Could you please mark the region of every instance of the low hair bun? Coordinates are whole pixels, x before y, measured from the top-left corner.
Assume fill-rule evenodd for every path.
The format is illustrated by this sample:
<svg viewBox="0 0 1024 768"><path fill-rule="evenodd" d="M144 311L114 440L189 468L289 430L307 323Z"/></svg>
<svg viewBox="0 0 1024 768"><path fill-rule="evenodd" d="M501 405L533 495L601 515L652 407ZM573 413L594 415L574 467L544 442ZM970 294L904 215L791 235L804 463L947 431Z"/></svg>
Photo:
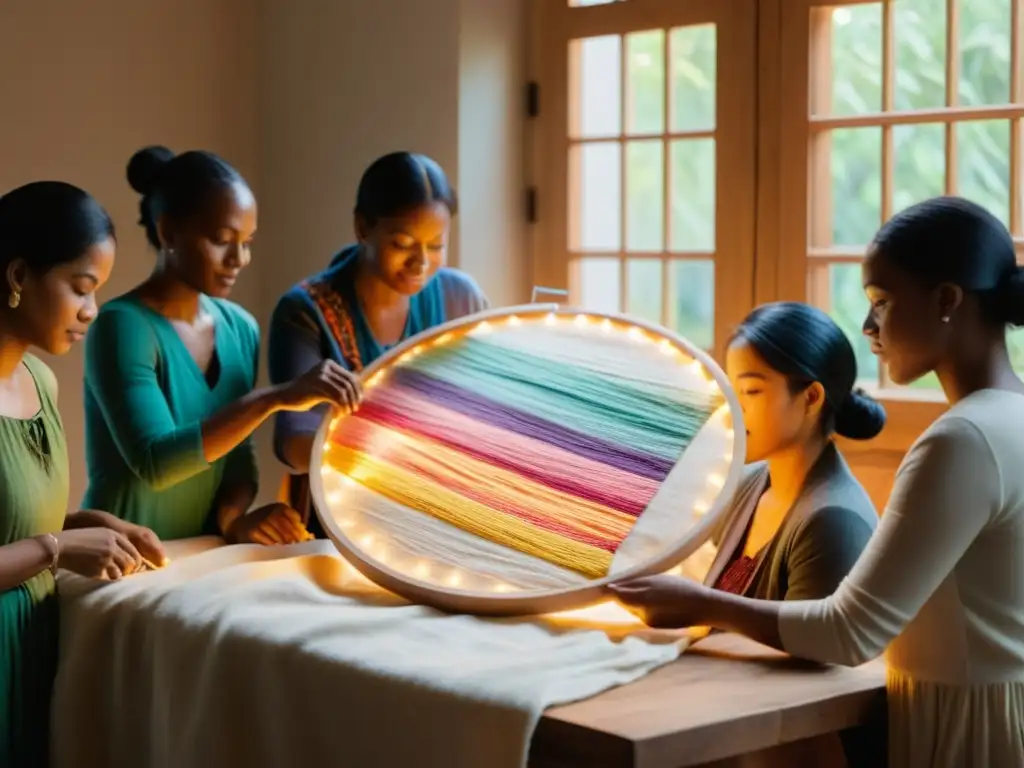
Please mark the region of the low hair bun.
<svg viewBox="0 0 1024 768"><path fill-rule="evenodd" d="M130 185L136 192L145 197L151 195L160 172L176 155L165 146L155 145L138 150L131 158L127 167L127 179Z"/></svg>
<svg viewBox="0 0 1024 768"><path fill-rule="evenodd" d="M886 413L884 408L878 401L866 394L863 390L858 389L851 392L842 405L836 412L834 429L838 435L855 440L868 440L877 436L885 426L886 420Z"/></svg>
<svg viewBox="0 0 1024 768"><path fill-rule="evenodd" d="M998 319L1011 326L1024 326L1024 267L1018 266L1008 276L998 289L997 305Z"/></svg>

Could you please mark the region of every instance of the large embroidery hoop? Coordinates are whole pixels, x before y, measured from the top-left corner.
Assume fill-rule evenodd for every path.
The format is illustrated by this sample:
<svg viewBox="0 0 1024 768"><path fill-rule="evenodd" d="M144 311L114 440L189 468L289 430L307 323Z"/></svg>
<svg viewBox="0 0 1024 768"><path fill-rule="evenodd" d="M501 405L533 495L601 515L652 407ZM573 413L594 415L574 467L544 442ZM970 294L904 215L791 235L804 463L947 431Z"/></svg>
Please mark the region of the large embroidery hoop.
<svg viewBox="0 0 1024 768"><path fill-rule="evenodd" d="M717 363L703 350L663 328L626 316L533 304L484 312L441 325L400 344L365 369L361 375L368 404L379 387L386 389L422 353L448 345L468 345L483 338L520 347L543 340L544 354L580 361L591 343L618 347L624 355L647 361L652 380L678 380L681 392L703 388L719 403L685 448L614 553L606 574L561 580L564 568L543 583L525 585L533 565L537 574L552 568L537 558L507 547L497 554L515 564L518 584L491 570L495 543L455 527L448 528L430 515L399 505L373 484L374 441L364 444L370 453L355 454L331 437L350 435L359 424L359 413L325 417L317 434L311 462L311 493L323 528L343 556L369 580L411 601L449 611L485 615L528 615L579 608L603 599L608 582L663 572L678 565L708 542L710 533L738 486L745 458L745 436L739 404L731 384ZM396 519L409 520L407 512L429 518L435 545L432 555L424 555L416 530L396 528ZM337 451L345 453L345 472L338 471Z"/></svg>

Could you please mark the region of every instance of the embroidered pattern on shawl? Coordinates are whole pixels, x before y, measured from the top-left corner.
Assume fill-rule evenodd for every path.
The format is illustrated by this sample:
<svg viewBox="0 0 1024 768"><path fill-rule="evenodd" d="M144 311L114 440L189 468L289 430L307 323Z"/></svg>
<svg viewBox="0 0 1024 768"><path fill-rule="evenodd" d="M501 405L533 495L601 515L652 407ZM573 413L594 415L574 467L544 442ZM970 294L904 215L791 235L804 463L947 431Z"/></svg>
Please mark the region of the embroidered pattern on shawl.
<svg viewBox="0 0 1024 768"><path fill-rule="evenodd" d="M346 300L330 283L335 270L328 271L302 282L301 287L316 304L339 348L345 363L352 372L357 373L361 371L363 366L351 313Z"/></svg>

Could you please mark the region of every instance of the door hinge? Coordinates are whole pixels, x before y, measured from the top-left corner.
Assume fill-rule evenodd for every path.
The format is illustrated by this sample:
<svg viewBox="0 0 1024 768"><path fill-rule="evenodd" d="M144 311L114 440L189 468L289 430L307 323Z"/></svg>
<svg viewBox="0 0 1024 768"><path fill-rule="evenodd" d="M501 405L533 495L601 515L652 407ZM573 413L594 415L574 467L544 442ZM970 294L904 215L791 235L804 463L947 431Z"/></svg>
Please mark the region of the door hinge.
<svg viewBox="0 0 1024 768"><path fill-rule="evenodd" d="M539 102L539 84L535 81L531 81L527 83L526 100L526 105L527 117L532 118L539 116L540 103Z"/></svg>

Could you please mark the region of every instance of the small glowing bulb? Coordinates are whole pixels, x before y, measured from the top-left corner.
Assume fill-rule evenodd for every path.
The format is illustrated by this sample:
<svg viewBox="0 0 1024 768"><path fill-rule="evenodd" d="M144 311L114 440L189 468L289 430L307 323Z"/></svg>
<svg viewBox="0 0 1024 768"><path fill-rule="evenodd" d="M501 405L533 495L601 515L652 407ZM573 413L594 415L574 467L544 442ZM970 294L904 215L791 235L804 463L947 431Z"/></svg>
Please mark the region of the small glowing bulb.
<svg viewBox="0 0 1024 768"><path fill-rule="evenodd" d="M662 340L659 344L659 348L662 353L668 355L672 355L677 349L667 340Z"/></svg>
<svg viewBox="0 0 1024 768"><path fill-rule="evenodd" d="M507 593L511 591L511 587L508 585L500 582L496 582L493 587L493 591L497 593Z"/></svg>
<svg viewBox="0 0 1024 768"><path fill-rule="evenodd" d="M473 330L473 334L486 334L491 332L492 328L491 324L486 321L481 321Z"/></svg>
<svg viewBox="0 0 1024 768"><path fill-rule="evenodd" d="M723 422L725 427L729 430L731 436L735 436L732 432L733 427L732 420L732 415L730 411L728 403L724 403L712 414L712 419L717 419Z"/></svg>
<svg viewBox="0 0 1024 768"><path fill-rule="evenodd" d="M359 542L361 546L365 549L369 549L373 545L374 541L374 537L369 534L362 536Z"/></svg>
<svg viewBox="0 0 1024 768"><path fill-rule="evenodd" d="M715 393L719 391L719 387L717 381L713 379L711 379L708 384L709 390L711 393Z"/></svg>
<svg viewBox="0 0 1024 768"><path fill-rule="evenodd" d="M613 327L612 322L608 319L604 319L601 324L601 329L606 333L610 333Z"/></svg>
<svg viewBox="0 0 1024 768"><path fill-rule="evenodd" d="M724 483L724 479L718 474L711 474L708 478L708 482L713 486L719 488L723 487Z"/></svg>
<svg viewBox="0 0 1024 768"><path fill-rule="evenodd" d="M589 321L587 317L582 314L578 314L574 319L574 323L579 327L583 327L587 325Z"/></svg>
<svg viewBox="0 0 1024 768"><path fill-rule="evenodd" d="M350 528L354 526L355 522L351 517L341 517L336 519L340 527L345 528Z"/></svg>
<svg viewBox="0 0 1024 768"><path fill-rule="evenodd" d="M420 579L425 579L429 576L430 570L429 565L425 562L418 562L413 571L414 576Z"/></svg>
<svg viewBox="0 0 1024 768"><path fill-rule="evenodd" d="M327 500L330 505L335 506L339 505L343 499L343 494L339 491L333 491L327 495Z"/></svg>
<svg viewBox="0 0 1024 768"><path fill-rule="evenodd" d="M638 341L643 340L643 336L641 332L638 328L632 327L628 332L628 336L632 339Z"/></svg>
<svg viewBox="0 0 1024 768"><path fill-rule="evenodd" d="M693 373L702 377L705 375L704 371L704 367L700 361L695 359L690 362L688 366Z"/></svg>
<svg viewBox="0 0 1024 768"><path fill-rule="evenodd" d="M341 480L342 484L349 487L353 487L357 484L352 478L346 475L342 475Z"/></svg>
<svg viewBox="0 0 1024 768"><path fill-rule="evenodd" d="M516 326L520 326L522 322L518 316L512 315L508 321L509 325Z"/></svg>
<svg viewBox="0 0 1024 768"><path fill-rule="evenodd" d="M434 340L434 345L442 345L447 343L453 338L453 334L449 332L443 334Z"/></svg>
<svg viewBox="0 0 1024 768"><path fill-rule="evenodd" d="M555 313L549 313L544 320L545 324L550 326L555 324L557 319Z"/></svg>
<svg viewBox="0 0 1024 768"><path fill-rule="evenodd" d="M709 511L709 507L707 503L703 501L698 501L694 506L694 512L699 515L705 515Z"/></svg>
<svg viewBox="0 0 1024 768"><path fill-rule="evenodd" d="M334 473L333 469L328 466L321 466L321 476L324 481L329 481L332 477ZM328 451L328 447L326 444L324 447L324 452Z"/></svg>
<svg viewBox="0 0 1024 768"><path fill-rule="evenodd" d="M453 571L449 576L446 581L447 585L454 587L458 587L462 582L462 578L461 574L457 571Z"/></svg>
<svg viewBox="0 0 1024 768"><path fill-rule="evenodd" d="M383 376L383 372L376 372L366 383L366 387L372 387L377 385L380 381Z"/></svg>

